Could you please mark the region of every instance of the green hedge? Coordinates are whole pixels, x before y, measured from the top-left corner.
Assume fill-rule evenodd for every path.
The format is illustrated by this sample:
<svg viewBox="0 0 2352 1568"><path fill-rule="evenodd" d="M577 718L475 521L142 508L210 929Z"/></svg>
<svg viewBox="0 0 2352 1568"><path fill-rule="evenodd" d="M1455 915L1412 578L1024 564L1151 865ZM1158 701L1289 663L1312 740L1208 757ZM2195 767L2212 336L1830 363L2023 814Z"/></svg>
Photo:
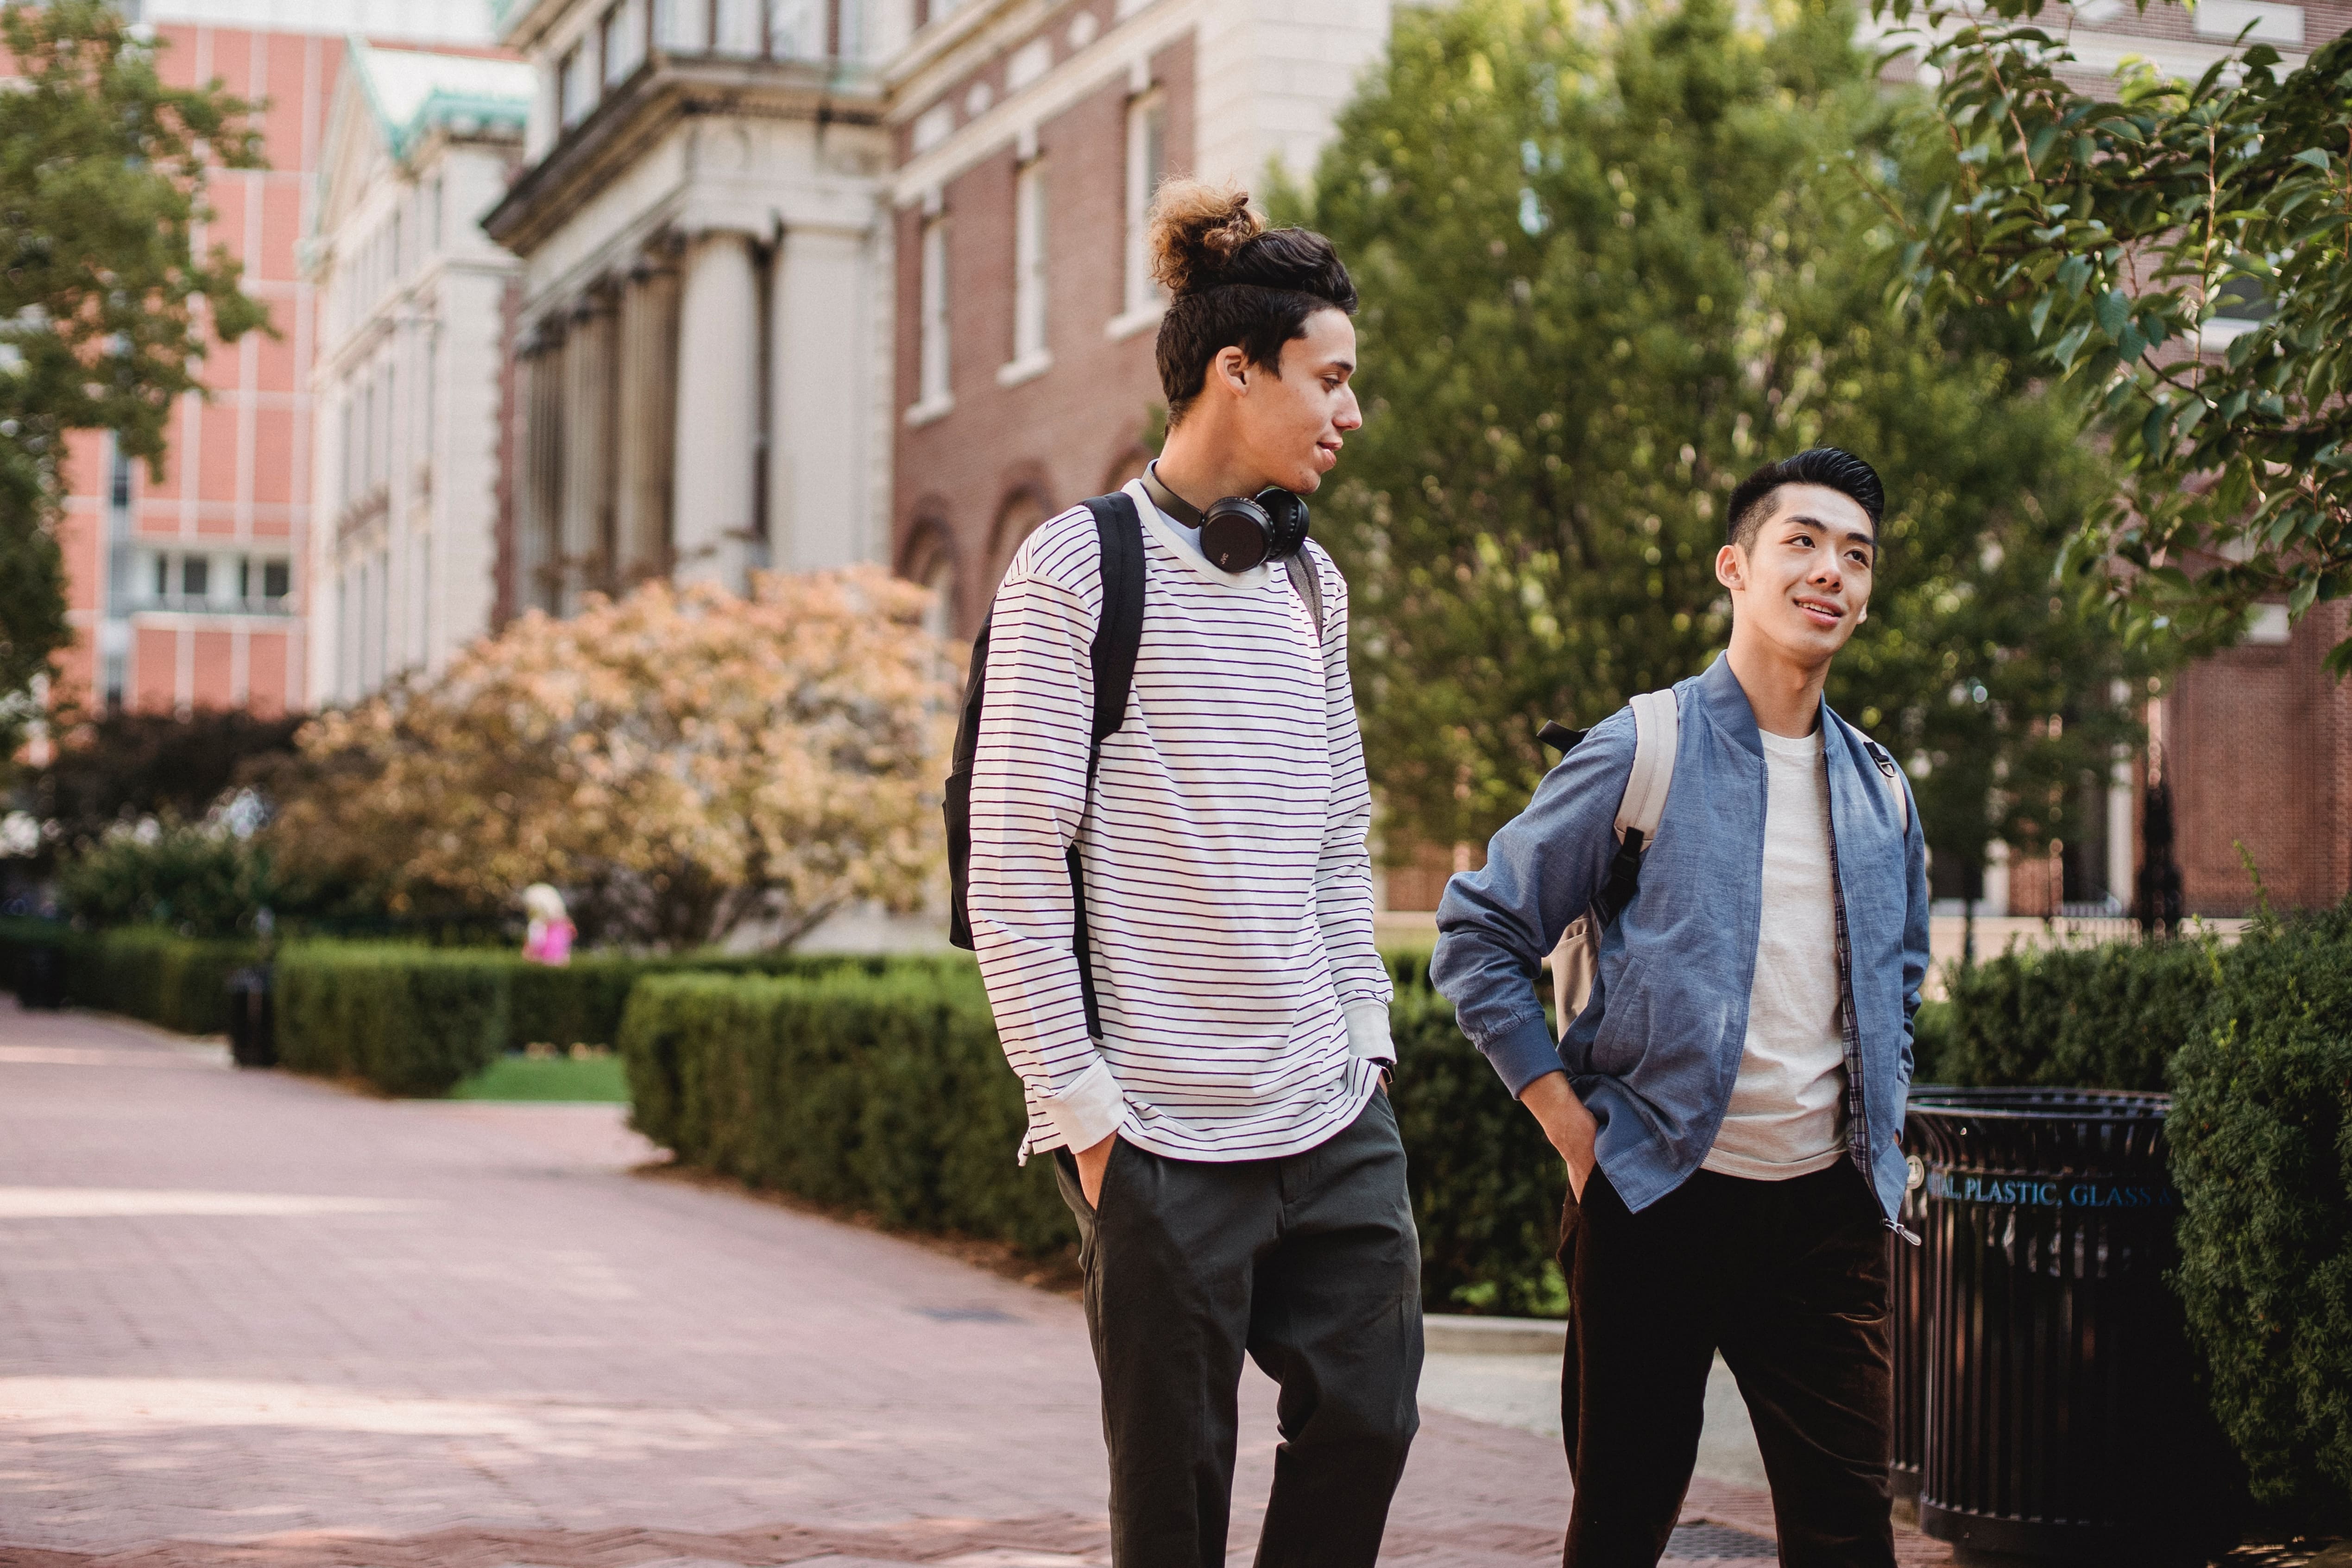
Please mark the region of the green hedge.
<svg viewBox="0 0 2352 1568"><path fill-rule="evenodd" d="M2166 1125L2184 1207L2178 1287L2211 1370L2216 1412L2249 1469L2256 1496L2300 1522L2352 1523L2352 901L2336 910L2254 930L2221 956L2221 984L2212 1009L2174 1063L2175 1107Z"/></svg>
<svg viewBox="0 0 2352 1568"><path fill-rule="evenodd" d="M54 952L68 1004L118 1013L187 1034L216 1034L226 1029L226 985L230 973L258 961L258 948L251 941L186 938L163 929L133 927L96 934L79 932L56 922L15 918L0 921L0 967L11 989L21 986L25 965L37 949Z"/></svg>
<svg viewBox="0 0 2352 1568"><path fill-rule="evenodd" d="M2217 974L2213 953L2200 941L2117 942L2092 948L2018 951L1967 967L1955 966L1947 971L1948 1003L1921 1021L1916 1081L1971 1086L2078 1087L2143 1091L2164 1090L2168 1065L2187 1040L2212 995Z"/></svg>
<svg viewBox="0 0 2352 1568"><path fill-rule="evenodd" d="M437 1095L488 1065L506 1045L513 960L503 953L358 944L312 943L289 946L278 956L274 974L275 1033L278 1061L289 1069L331 1077L360 1078L388 1094Z"/></svg>
<svg viewBox="0 0 2352 1568"><path fill-rule="evenodd" d="M1555 1261L1566 1188L1566 1168L1534 1119L1508 1095L1491 1065L1456 1028L1453 1007L1433 991L1400 987L1391 1012L1399 1064L1392 1091L1406 1148L1423 1249L1424 1301L1433 1310L1556 1317L1566 1310L1565 1286Z"/></svg>
<svg viewBox="0 0 2352 1568"><path fill-rule="evenodd" d="M633 993L621 1035L637 1128L688 1163L821 1202L858 1209L897 1227L961 1231L1041 1250L1075 1239L1045 1159L1013 1164L1025 1117L1018 1081L1006 1064L975 968L898 966L887 972L780 978L688 975L646 977ZM1413 1175L1427 1301L1440 1309L1559 1312L1565 1306L1554 1255L1565 1176L1537 1125L1502 1091L1490 1067L1454 1027L1452 1009L1431 991L1402 988L1393 1015L1401 1064L1394 1092Z"/></svg>
<svg viewBox="0 0 2352 1568"><path fill-rule="evenodd" d="M864 1211L894 1227L986 1236L1039 1251L1075 1240L1075 1228L1055 1191L1049 1159L1013 1164L1026 1121L1019 1084L1003 1057L976 969L918 967L877 976L854 971L822 977L774 977L683 975L646 977L632 996L621 1034L636 1127L690 1164L813 1200Z"/></svg>
<svg viewBox="0 0 2352 1568"><path fill-rule="evenodd" d="M876 975L889 971L934 970L949 973L970 970L972 961L960 954L930 956L768 953L735 955L706 951L659 956L581 956L562 968L531 964L507 954L511 967L508 1044L511 1050L532 1044L617 1046L625 1007L636 982L646 976L686 972L818 977L840 973Z"/></svg>

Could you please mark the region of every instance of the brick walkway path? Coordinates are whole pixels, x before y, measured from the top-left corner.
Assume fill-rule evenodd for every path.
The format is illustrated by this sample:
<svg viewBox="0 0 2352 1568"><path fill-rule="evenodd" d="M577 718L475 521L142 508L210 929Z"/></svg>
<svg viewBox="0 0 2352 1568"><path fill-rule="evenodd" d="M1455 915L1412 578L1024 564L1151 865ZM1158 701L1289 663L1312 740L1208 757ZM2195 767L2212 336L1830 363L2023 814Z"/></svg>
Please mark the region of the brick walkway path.
<svg viewBox="0 0 2352 1568"><path fill-rule="evenodd" d="M1106 1560L1101 1455L1092 1370L1076 1307L899 1241L724 1194L625 1174L651 1152L601 1108L386 1103L280 1074L236 1073L217 1052L107 1019L18 1014L0 1006L0 1568L543 1568L940 1563L949 1568L1072 1568ZM1423 1568L1555 1563L1568 1490L1557 1446L1533 1435L1430 1413L1394 1513L1386 1559ZM1246 1395L1243 1497L1262 1500L1271 1469L1271 1388L1253 1374ZM1755 1491L1698 1482L1689 1513L1769 1537L1769 1504ZM1233 1540L1244 1563L1255 1521L1241 1517ZM1906 1564L1944 1559L1910 1536Z"/></svg>

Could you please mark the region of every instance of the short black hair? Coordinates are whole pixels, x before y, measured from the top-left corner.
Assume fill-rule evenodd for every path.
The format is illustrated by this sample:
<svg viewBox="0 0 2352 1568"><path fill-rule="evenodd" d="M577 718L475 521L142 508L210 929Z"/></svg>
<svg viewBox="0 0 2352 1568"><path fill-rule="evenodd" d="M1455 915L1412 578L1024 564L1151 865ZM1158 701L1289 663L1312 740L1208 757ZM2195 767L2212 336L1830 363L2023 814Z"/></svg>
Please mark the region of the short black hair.
<svg viewBox="0 0 2352 1568"><path fill-rule="evenodd" d="M1202 389L1209 366L1225 347L1239 346L1247 361L1279 374L1279 358L1286 343L1305 335L1307 319L1325 308L1353 315L1360 303L1351 280L1328 238L1301 227L1269 229L1249 207L1246 191L1173 179L1161 186L1152 208L1150 242L1153 274L1170 291L1171 300L1159 329L1155 354L1171 426L1179 422Z"/></svg>
<svg viewBox="0 0 2352 1568"><path fill-rule="evenodd" d="M1791 484L1817 485L1841 492L1854 500L1870 517L1874 541L1885 509L1885 491L1879 476L1867 461L1836 447L1816 447L1763 465L1743 480L1732 493L1726 511L1726 540L1745 548L1752 548L1758 528L1772 515L1769 503L1777 489Z"/></svg>

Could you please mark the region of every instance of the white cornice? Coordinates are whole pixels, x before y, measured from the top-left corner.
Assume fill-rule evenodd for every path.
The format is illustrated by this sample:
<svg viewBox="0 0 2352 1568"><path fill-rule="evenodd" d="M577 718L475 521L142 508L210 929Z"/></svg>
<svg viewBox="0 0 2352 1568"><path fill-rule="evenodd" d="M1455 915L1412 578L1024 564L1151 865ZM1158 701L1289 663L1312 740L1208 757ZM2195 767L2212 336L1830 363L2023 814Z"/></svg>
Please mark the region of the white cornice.
<svg viewBox="0 0 2352 1568"><path fill-rule="evenodd" d="M894 204L904 208L924 200L926 194L1033 129L1100 90L1106 81L1125 75L1198 25L1205 0L1159 0L1130 20L1123 22L1024 90L1006 99L895 172L891 183ZM910 92L891 111L898 119L921 101Z"/></svg>
<svg viewBox="0 0 2352 1568"><path fill-rule="evenodd" d="M970 58L949 59L986 31L999 36L1008 30L1024 34L1057 5L1058 0L992 0L992 4L972 0L947 18L920 29L882 70L887 90L894 94L930 69L945 64L944 75L959 75L974 62ZM965 53L987 53L985 49Z"/></svg>

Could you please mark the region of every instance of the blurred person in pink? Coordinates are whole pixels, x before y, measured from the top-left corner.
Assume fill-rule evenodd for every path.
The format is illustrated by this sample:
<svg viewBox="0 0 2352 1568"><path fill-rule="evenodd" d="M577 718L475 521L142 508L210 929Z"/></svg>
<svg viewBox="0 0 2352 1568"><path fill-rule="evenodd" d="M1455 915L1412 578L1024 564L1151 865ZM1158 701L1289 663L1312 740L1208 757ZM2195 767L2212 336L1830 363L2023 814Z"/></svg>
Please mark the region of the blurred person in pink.
<svg viewBox="0 0 2352 1568"><path fill-rule="evenodd" d="M522 955L527 961L559 967L567 966L576 933L561 894L550 884L537 882L524 889L520 898L530 918Z"/></svg>

